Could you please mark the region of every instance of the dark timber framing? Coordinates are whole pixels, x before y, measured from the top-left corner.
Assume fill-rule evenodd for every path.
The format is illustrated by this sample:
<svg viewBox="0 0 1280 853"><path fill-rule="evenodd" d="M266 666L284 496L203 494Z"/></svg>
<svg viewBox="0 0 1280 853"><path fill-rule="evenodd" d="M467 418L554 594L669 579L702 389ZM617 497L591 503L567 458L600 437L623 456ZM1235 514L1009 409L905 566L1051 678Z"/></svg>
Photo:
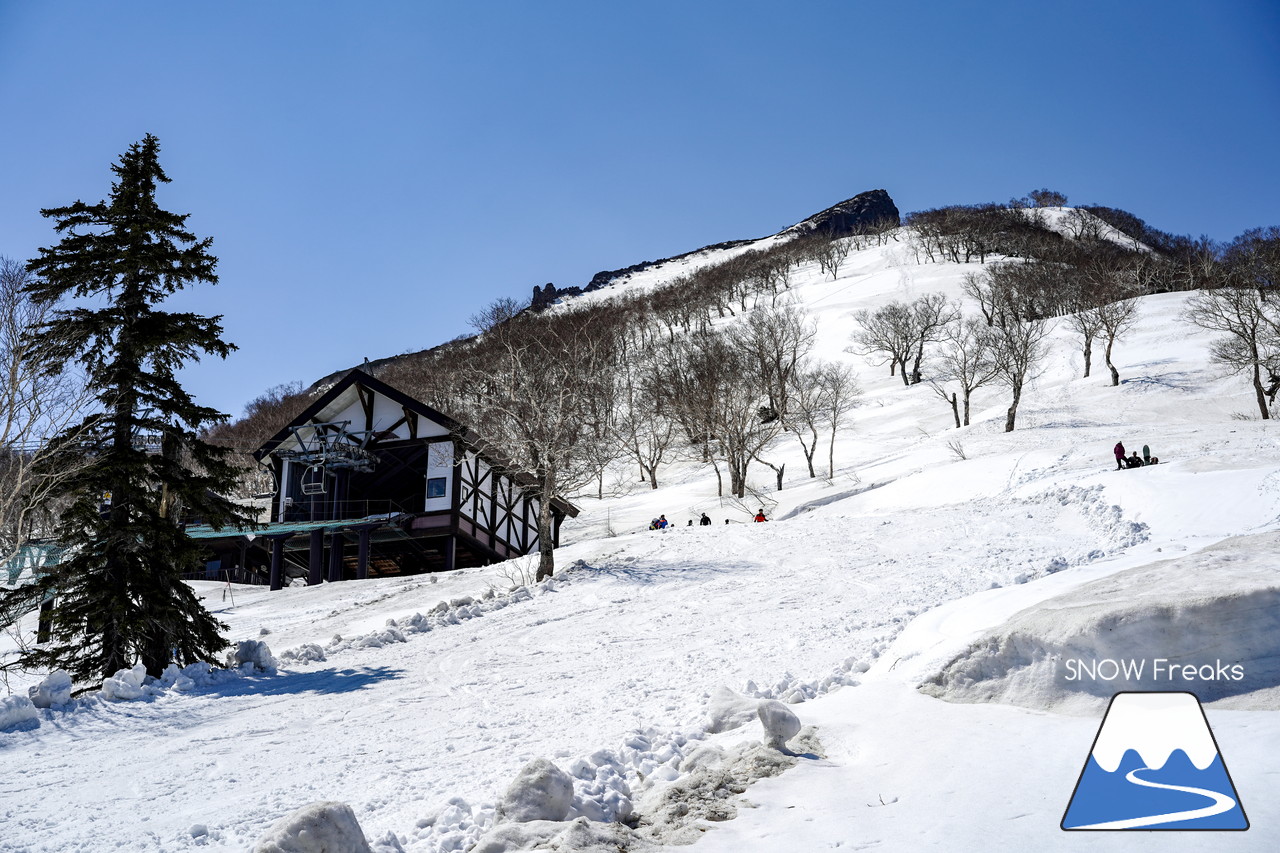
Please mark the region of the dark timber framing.
<svg viewBox="0 0 1280 853"><path fill-rule="evenodd" d="M278 487L271 502L268 523L256 531L215 531L194 526L187 532L205 542L222 566L235 562L236 580L264 581L279 590L289 577L305 577L308 583L443 570L485 564L537 552L538 496L534 478L504 463L499 453L477 447L460 423L359 370L353 369L254 454L261 464L271 467ZM350 450L358 435L361 453L377 457L374 468L343 468L344 447ZM554 546L564 517L577 515L577 508L557 498L552 503ZM444 479L444 495L429 496L427 481Z"/></svg>

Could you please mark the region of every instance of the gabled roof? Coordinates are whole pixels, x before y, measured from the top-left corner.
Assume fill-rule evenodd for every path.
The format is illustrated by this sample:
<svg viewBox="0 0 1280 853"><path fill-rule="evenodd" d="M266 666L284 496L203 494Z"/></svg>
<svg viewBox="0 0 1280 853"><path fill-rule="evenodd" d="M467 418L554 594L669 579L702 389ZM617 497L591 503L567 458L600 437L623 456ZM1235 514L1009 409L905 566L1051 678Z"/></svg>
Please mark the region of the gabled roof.
<svg viewBox="0 0 1280 853"><path fill-rule="evenodd" d="M357 386L384 396L403 408L438 424L485 459L500 468L519 485L531 485L537 481L533 475L516 469L501 453L479 447L477 443L467 438L467 428L456 420L413 398L401 391L357 369L353 369L277 433L261 445L252 455L260 461L293 435L292 427L304 425L315 420L325 421L325 411L340 401L350 388ZM560 498L554 498L551 504L570 517L576 517L580 511L576 506Z"/></svg>
<svg viewBox="0 0 1280 853"><path fill-rule="evenodd" d="M411 397L399 390L357 369L353 369L280 431L261 445L253 454L255 458L261 460L292 435L291 427L307 424L315 419L324 420L320 415L352 386L360 386L390 399L402 407L430 420L460 436L465 435L466 429L454 419Z"/></svg>

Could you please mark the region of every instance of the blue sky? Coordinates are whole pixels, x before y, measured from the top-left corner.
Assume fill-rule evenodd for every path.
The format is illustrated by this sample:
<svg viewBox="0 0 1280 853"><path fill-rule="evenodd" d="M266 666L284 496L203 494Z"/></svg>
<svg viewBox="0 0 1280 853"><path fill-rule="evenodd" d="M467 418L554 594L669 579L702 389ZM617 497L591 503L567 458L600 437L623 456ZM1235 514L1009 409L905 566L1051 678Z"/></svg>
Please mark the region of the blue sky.
<svg viewBox="0 0 1280 853"><path fill-rule="evenodd" d="M1268 2L749 2L307 2L105 3L0 1L0 165L0 254L26 259L55 238L38 209L107 195L114 158L149 131L159 136L169 177L160 201L213 241L222 283L183 295L181 308L220 314L237 354L191 367L184 378L201 401L238 416L244 403L269 386L440 343L468 330L467 317L497 296L527 298L535 284L582 285L595 273L733 238L764 236L868 188L886 188L904 212L947 204L1005 200L1047 185L1075 201L1127 208L1163 230L1229 239L1249 227L1280 224L1280 4Z"/></svg>

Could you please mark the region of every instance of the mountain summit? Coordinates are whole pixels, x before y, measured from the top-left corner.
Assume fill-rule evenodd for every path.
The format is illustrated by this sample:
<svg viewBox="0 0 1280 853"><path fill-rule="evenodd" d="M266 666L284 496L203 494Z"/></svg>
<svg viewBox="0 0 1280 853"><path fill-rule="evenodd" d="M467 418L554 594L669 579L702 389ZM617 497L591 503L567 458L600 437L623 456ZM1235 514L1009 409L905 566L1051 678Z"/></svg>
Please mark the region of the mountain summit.
<svg viewBox="0 0 1280 853"><path fill-rule="evenodd" d="M784 237L796 237L811 233L821 233L829 237L849 235L890 220L895 227L900 221L900 213L890 195L882 188L864 192L821 211L771 236ZM768 237L735 240L709 245L671 257L637 263L625 268L597 272L585 286L558 287L550 282L541 287L534 286L530 306L533 311L543 310L562 297L575 296L604 288L620 279L654 267L688 258L693 255L718 250L731 249L768 238Z"/></svg>

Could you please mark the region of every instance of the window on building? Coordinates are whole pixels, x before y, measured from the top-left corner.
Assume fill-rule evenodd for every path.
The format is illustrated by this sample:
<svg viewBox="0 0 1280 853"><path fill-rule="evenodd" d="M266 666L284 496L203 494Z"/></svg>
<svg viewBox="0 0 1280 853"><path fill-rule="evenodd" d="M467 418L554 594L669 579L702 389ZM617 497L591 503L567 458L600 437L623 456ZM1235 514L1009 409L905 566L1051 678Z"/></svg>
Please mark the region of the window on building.
<svg viewBox="0 0 1280 853"><path fill-rule="evenodd" d="M427 499L444 497L446 493L446 477L427 478L426 495Z"/></svg>

